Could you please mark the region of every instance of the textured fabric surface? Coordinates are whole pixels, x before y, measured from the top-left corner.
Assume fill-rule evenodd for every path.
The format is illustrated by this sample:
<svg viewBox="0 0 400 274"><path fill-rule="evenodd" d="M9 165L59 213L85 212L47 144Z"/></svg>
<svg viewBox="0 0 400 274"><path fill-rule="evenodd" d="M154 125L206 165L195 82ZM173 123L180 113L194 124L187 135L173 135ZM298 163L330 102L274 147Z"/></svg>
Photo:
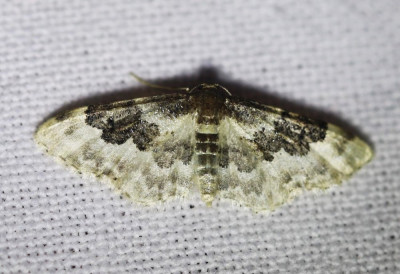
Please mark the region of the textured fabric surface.
<svg viewBox="0 0 400 274"><path fill-rule="evenodd" d="M366 1L261 1L160 1L91 0L87 1L2 1L0 12L0 273L53 273L57 271L91 273L147 272L151 273L206 272L237 273L394 273L400 271L400 103L400 5L398 0ZM221 200L208 209L196 195L187 201L176 201L153 208L140 208L121 198L104 185L86 180L58 165L49 157L41 153L33 142L33 133L41 122L58 111L91 103L107 102L160 93L142 87L128 75L131 70L145 78L171 86L192 85L201 81L221 83L237 94L334 122L360 134L373 145L376 154L372 162L341 186L322 193L306 193L291 203L270 214L254 214L249 210Z"/></svg>

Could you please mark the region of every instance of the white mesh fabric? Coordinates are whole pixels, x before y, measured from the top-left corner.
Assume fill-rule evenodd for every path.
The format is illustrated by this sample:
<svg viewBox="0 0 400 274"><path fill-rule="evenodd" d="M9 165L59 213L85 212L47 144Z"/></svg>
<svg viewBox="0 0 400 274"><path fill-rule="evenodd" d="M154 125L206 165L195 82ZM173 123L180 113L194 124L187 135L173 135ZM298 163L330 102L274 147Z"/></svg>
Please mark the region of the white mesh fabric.
<svg viewBox="0 0 400 274"><path fill-rule="evenodd" d="M397 0L333 1L238 1L126 1L122 0L94 1L2 1L0 16L0 273L53 273L57 271L89 273L113 273L129 272L176 273L180 272L271 273L394 273L399 271L400 253L400 170L400 4ZM139 208L120 198L104 185L86 180L62 167L40 152L33 142L33 132L42 121L59 110L86 104L149 95L128 74L131 70L149 80L162 80L174 86L204 80L215 80L244 96L261 98L264 102L322 117L360 131L374 146L376 155L372 162L341 186L318 195L308 193L269 215L262 214L254 215L250 210L234 206L227 202L218 202L208 209L197 195L190 200L173 202L157 208Z"/></svg>

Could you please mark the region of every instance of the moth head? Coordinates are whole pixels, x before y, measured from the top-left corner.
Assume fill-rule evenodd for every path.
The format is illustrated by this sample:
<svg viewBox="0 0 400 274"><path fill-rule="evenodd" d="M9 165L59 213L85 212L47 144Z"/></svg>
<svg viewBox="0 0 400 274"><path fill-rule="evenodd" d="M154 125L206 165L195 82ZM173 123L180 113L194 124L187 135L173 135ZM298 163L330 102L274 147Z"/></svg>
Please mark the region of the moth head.
<svg viewBox="0 0 400 274"><path fill-rule="evenodd" d="M215 95L225 97L229 97L233 95L224 87L218 84L209 84L203 83L197 86L196 86L189 91L189 94L192 95L203 94L207 93Z"/></svg>

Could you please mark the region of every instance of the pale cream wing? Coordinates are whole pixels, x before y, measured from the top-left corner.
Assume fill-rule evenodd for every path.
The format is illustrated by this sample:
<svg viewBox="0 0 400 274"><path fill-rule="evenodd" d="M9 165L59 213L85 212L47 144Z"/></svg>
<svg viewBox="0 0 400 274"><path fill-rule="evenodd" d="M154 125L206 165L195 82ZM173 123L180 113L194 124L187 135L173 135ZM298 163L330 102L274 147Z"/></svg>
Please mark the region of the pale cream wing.
<svg viewBox="0 0 400 274"><path fill-rule="evenodd" d="M186 96L180 95L168 95L125 101L106 105L83 107L62 114L50 119L40 126L35 135L35 140L49 154L65 165L74 168L77 172L94 177L113 186L120 193L127 196L134 201L146 205L160 201L187 196L192 188L193 165L194 121L193 114L187 106Z"/></svg>
<svg viewBox="0 0 400 274"><path fill-rule="evenodd" d="M372 149L358 137L350 136L338 127L274 108L240 100L234 99L227 102L229 113L221 123L220 133L222 150L220 176L221 183L220 197L231 199L256 211L271 210L291 200L304 190L325 189L335 184L339 184L372 158Z"/></svg>

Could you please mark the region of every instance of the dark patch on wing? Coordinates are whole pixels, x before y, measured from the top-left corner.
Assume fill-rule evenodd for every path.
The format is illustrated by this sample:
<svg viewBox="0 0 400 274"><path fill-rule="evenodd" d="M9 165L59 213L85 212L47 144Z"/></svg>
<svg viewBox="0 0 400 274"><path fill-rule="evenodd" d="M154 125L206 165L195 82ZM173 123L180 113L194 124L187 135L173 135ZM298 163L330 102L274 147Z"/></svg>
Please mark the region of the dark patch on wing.
<svg viewBox="0 0 400 274"><path fill-rule="evenodd" d="M67 128L64 132L64 134L68 136L73 134L78 128L78 126L76 125L71 125L71 126Z"/></svg>
<svg viewBox="0 0 400 274"><path fill-rule="evenodd" d="M91 126L102 130L102 138L105 142L115 144L123 144L131 137L139 150L143 151L148 149L149 146L155 137L159 136L159 130L157 125L153 123L150 123L142 119L142 112L140 108L136 106L132 106L118 109L109 109L109 105L91 106L86 109L86 123Z"/></svg>
<svg viewBox="0 0 400 274"><path fill-rule="evenodd" d="M255 167L257 163L257 159L256 159L251 151L240 149L234 147L229 150L229 156L230 160L234 162L237 167L239 172L244 172L248 173L252 171Z"/></svg>
<svg viewBox="0 0 400 274"><path fill-rule="evenodd" d="M326 136L327 124L326 122L317 120L313 120L309 118L304 116L286 112L282 112L282 119L275 121L275 130L288 136L292 136L293 138L304 139L309 142L315 142L324 140L325 136Z"/></svg>
<svg viewBox="0 0 400 274"><path fill-rule="evenodd" d="M180 95L166 95L164 96L159 96L134 100L123 101L104 105L92 106L88 106L86 112L86 123L91 126L102 130L102 138L105 142L115 144L123 144L131 137L139 150L143 151L148 150L154 139L160 135L158 124L147 122L143 117L144 113L140 105L153 104L150 108L146 109L155 115L167 117L172 119L185 114L193 110L188 100Z"/></svg>
<svg viewBox="0 0 400 274"><path fill-rule="evenodd" d="M91 146L91 143L85 143L81 148L81 150L83 157L82 159L85 161L93 161L95 165L96 168L98 169L104 165L105 159L99 155L97 150Z"/></svg>
<svg viewBox="0 0 400 274"><path fill-rule="evenodd" d="M168 99L158 103L157 109L154 111L157 111L161 113L165 116L171 118L175 118L188 113L193 110L192 106L188 100L179 100L175 98L170 98Z"/></svg>
<svg viewBox="0 0 400 274"><path fill-rule="evenodd" d="M159 174L149 173L144 175L145 179L144 180L145 186L137 189L137 195L144 199L149 198L149 192L151 192L152 199L156 198L160 201L164 201L169 198L176 196L178 179L179 179L179 175L178 170L174 169L166 176L159 176Z"/></svg>
<svg viewBox="0 0 400 274"><path fill-rule="evenodd" d="M70 118L73 112L73 110L67 110L69 111L65 111L56 115L55 118L58 121L63 121L69 118L69 116Z"/></svg>
<svg viewBox="0 0 400 274"><path fill-rule="evenodd" d="M227 168L229 164L229 151L228 147L225 146L220 149L219 154L220 158L219 159L219 166L223 168Z"/></svg>
<svg viewBox="0 0 400 274"><path fill-rule="evenodd" d="M266 119L270 113L277 113L277 109L251 101L235 97L233 97L228 100L225 103L226 110L227 114L233 118L237 121L244 124L253 124L258 119ZM263 117L263 112L265 112L265 117Z"/></svg>
<svg viewBox="0 0 400 274"><path fill-rule="evenodd" d="M174 141L173 136L170 136L167 141L163 142L159 145L155 144L153 151L153 157L158 166L162 168L168 168L172 166L176 160L180 160L186 165L188 165L192 159L193 153L193 148L189 140L180 140Z"/></svg>
<svg viewBox="0 0 400 274"><path fill-rule="evenodd" d="M262 193L264 182L261 180L252 180L247 184L243 184L242 183L241 188L243 192L246 196L252 194L250 193L254 193L258 196L262 195Z"/></svg>
<svg viewBox="0 0 400 274"><path fill-rule="evenodd" d="M259 160L259 155L256 153L254 153L254 147L250 147L248 142L244 142L243 140L237 144L233 146L227 147L225 146L220 149L219 160L219 166L222 168L226 168L229 166L229 162L233 162L237 167L239 172L243 172L248 173L252 171L256 167Z"/></svg>
<svg viewBox="0 0 400 274"><path fill-rule="evenodd" d="M280 135L276 134L270 135L266 135L264 127L263 129L259 131L254 133L254 137L253 141L257 144L258 148L262 151L264 160L268 161L272 161L274 159L273 154L273 153L277 152L282 148L284 141L282 137Z"/></svg>
<svg viewBox="0 0 400 274"><path fill-rule="evenodd" d="M325 139L327 127L327 122L312 120L306 117L290 113L283 112L280 118L274 121L274 133L266 132L264 128L254 133L254 138L253 140L258 147L263 153L264 159L267 161L271 161L274 159L273 154L277 152L281 149L284 149L290 155L304 156L309 152L310 148L309 144L313 142L323 141Z"/></svg>
<svg viewBox="0 0 400 274"><path fill-rule="evenodd" d="M286 171L284 171L281 173L280 182L285 185L288 184L289 184L289 183L292 179L292 177L290 173Z"/></svg>
<svg viewBox="0 0 400 274"><path fill-rule="evenodd" d="M349 143L349 141L351 140L344 138L343 139L340 143L332 143L332 145L336 150L339 155L341 155L345 152L348 147Z"/></svg>

